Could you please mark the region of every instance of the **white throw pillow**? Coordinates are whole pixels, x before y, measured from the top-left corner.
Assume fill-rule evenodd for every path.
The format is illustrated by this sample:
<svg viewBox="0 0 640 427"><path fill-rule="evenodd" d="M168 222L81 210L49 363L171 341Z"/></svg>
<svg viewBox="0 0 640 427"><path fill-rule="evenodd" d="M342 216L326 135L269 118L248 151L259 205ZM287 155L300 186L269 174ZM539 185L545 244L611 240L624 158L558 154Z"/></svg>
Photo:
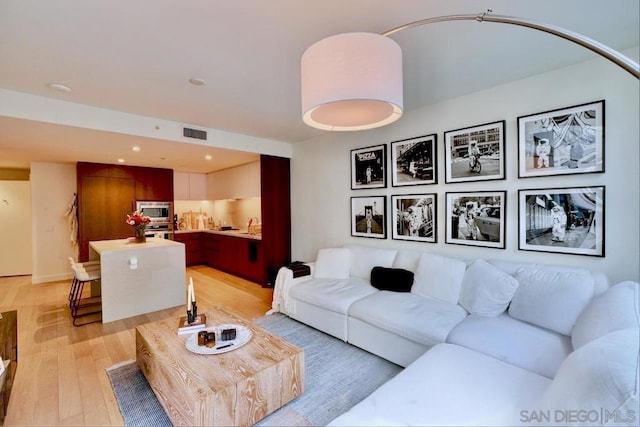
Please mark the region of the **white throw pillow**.
<svg viewBox="0 0 640 427"><path fill-rule="evenodd" d="M348 245L344 247L351 252L351 268L350 275L353 277L358 277L363 279L370 280L371 272L372 268L376 266L387 267L392 267L394 259L398 251L394 249L383 249L352 245Z"/></svg>
<svg viewBox="0 0 640 427"><path fill-rule="evenodd" d="M590 301L593 295L594 280L589 273L553 271L527 268L518 268L515 277L519 284L509 308L509 314L513 317L560 333L569 336L578 317Z"/></svg>
<svg viewBox="0 0 640 427"><path fill-rule="evenodd" d="M633 327L640 328L640 283L628 281L617 284L610 288L602 294L595 298L591 302L578 318L572 332L572 343L575 350L587 343L610 332Z"/></svg>
<svg viewBox="0 0 640 427"><path fill-rule="evenodd" d="M462 306L469 312L484 316L494 317L499 315L504 312L511 301L518 287L518 281L513 277L498 269L482 259L478 259L469 266L464 275L459 301Z"/></svg>
<svg viewBox="0 0 640 427"><path fill-rule="evenodd" d="M625 419L631 414L635 417L633 421L638 421L638 391L636 387L639 374L638 356L639 352L639 331L635 327L610 333L592 341L570 354L560 367L554 379L542 396L538 408L549 411L552 415L557 414L563 415L568 411L582 410L584 414L593 412L595 418L600 414L617 412L618 416ZM613 419L606 420L598 418L588 420L588 425L613 425Z"/></svg>
<svg viewBox="0 0 640 427"><path fill-rule="evenodd" d="M461 286L466 268L465 262L458 260L427 253L423 253L420 258L414 278L414 284L411 290L412 293L425 297L430 297L457 304L459 299Z"/></svg>
<svg viewBox="0 0 640 427"><path fill-rule="evenodd" d="M315 264L314 278L321 278L344 279L349 278L351 265L351 254L349 250L344 248L324 248L326 249L319 249Z"/></svg>

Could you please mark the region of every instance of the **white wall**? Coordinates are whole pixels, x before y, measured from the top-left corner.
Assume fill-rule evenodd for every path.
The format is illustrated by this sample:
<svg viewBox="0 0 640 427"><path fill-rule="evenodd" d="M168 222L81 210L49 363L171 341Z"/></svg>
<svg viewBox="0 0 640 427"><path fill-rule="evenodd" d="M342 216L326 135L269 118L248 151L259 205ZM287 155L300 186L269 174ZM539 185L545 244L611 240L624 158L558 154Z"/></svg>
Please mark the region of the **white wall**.
<svg viewBox="0 0 640 427"><path fill-rule="evenodd" d="M639 170L639 85L637 79L608 62L596 59L591 61L511 83L406 113L399 121L390 126L365 132L331 133L294 145L292 164L292 255L294 259L314 260L318 249L352 243L371 246L402 248L435 252L448 256L471 259L481 257L576 266L606 273L613 283L623 280L640 281ZM606 99L605 126L605 173L518 179L517 158L517 117L549 110L600 100ZM517 189L569 187L585 185L606 185L605 232L605 258L524 251L518 251L518 212ZM389 157L389 142L432 133L438 134L438 185L392 188L387 175L388 188L375 190L350 191L350 149L386 143ZM410 194L415 192L438 193L438 231L436 244L391 240L389 232L386 240L350 237L350 196L386 195L388 206L392 194ZM450 184L445 184L443 132L506 119L506 180ZM507 190L506 250L491 249L445 244L445 191ZM638 48L625 53L637 57ZM495 66L510 66L506 57L504 62Z"/></svg>
<svg viewBox="0 0 640 427"><path fill-rule="evenodd" d="M76 167L72 164L48 163L31 163L31 185L33 230L33 267L32 284L68 279L72 277L68 259L69 255L77 259L77 252L70 244L70 233L65 213L76 191Z"/></svg>

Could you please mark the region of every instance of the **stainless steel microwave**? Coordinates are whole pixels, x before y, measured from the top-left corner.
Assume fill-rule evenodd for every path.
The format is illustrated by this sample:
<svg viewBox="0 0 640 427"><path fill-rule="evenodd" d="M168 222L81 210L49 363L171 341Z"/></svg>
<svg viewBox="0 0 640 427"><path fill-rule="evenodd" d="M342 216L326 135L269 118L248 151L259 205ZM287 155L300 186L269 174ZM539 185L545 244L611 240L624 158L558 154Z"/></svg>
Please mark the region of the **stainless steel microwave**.
<svg viewBox="0 0 640 427"><path fill-rule="evenodd" d="M173 223L173 202L144 201L136 201L136 210L151 218L152 224L165 223Z"/></svg>

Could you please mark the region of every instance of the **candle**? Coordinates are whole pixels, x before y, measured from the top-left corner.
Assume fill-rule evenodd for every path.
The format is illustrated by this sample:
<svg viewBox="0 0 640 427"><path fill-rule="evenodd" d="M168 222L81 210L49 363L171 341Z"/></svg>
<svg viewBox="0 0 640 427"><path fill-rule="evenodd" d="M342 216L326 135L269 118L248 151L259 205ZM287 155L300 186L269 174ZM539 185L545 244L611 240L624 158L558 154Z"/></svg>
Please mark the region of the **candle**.
<svg viewBox="0 0 640 427"><path fill-rule="evenodd" d="M193 280L190 276L190 281L191 295L191 299L192 301L196 301L195 294L195 290L193 284Z"/></svg>
<svg viewBox="0 0 640 427"><path fill-rule="evenodd" d="M192 309L192 294L191 296L192 291L192 287L190 284L188 287L187 306L187 311L191 311Z"/></svg>

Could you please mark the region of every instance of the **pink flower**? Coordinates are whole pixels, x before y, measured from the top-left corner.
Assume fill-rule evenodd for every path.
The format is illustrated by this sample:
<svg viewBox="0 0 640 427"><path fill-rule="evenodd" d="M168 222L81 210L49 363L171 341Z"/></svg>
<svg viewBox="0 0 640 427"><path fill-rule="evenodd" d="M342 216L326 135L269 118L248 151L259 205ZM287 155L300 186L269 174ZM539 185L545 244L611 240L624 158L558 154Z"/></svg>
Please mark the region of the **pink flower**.
<svg viewBox="0 0 640 427"><path fill-rule="evenodd" d="M151 222L151 218L147 216L146 216L141 212L136 211L129 215L129 213L125 222L129 225L137 227L140 226L145 226Z"/></svg>

